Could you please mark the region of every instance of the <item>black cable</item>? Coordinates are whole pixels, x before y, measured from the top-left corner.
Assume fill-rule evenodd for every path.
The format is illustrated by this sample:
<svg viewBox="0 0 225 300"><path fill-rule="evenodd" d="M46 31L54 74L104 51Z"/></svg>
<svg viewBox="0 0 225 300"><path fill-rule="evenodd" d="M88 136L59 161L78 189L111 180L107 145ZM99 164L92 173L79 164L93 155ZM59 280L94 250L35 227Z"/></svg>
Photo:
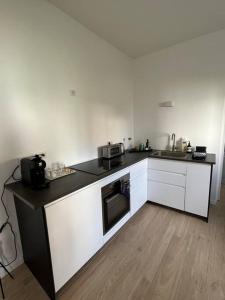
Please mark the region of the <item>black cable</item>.
<svg viewBox="0 0 225 300"><path fill-rule="evenodd" d="M9 215L5 204L3 198L5 191L6 185L9 181L11 179L12 175L10 175L5 181L3 185L3 188L1 196L1 201L5 211L5 213L7 217L6 223L9 219Z"/></svg>
<svg viewBox="0 0 225 300"><path fill-rule="evenodd" d="M16 179L15 174L19 167L19 165L17 165L17 166L12 173L12 176L13 180L18 181L19 181L23 178L17 178Z"/></svg>
<svg viewBox="0 0 225 300"><path fill-rule="evenodd" d="M10 179L12 179L16 181L20 180L15 177L15 173L19 167L19 164L13 171L11 175L7 178L3 184L3 188L1 196L1 202L4 208L6 216L7 217L6 220L0 228L0 233L2 232L4 228L8 225L10 228L11 232L13 236L14 242L15 252L15 256L12 261L8 262L10 263L4 264L2 261L3 266L6 267L10 265L15 261L16 261L18 254L16 240L16 235L14 230L13 229L12 225L9 221L9 216L6 205L5 204L3 198L5 192L6 186Z"/></svg>
<svg viewBox="0 0 225 300"><path fill-rule="evenodd" d="M14 231L11 223L9 222L7 222L8 227L9 226L13 236L14 242L15 253L14 257L11 261L6 264L5 265L2 261L3 266L6 267L10 265L14 262L16 261L18 254L16 240L16 235Z"/></svg>
<svg viewBox="0 0 225 300"><path fill-rule="evenodd" d="M11 261L6 264L5 265L3 261L1 262L4 267L6 267L10 265L17 260L18 254L17 248L16 237L15 231L14 231L11 223L9 221L8 223L7 221L6 226L8 225L10 228L11 232L13 236L14 243L15 253L14 257ZM2 267L1 264L0 267Z"/></svg>

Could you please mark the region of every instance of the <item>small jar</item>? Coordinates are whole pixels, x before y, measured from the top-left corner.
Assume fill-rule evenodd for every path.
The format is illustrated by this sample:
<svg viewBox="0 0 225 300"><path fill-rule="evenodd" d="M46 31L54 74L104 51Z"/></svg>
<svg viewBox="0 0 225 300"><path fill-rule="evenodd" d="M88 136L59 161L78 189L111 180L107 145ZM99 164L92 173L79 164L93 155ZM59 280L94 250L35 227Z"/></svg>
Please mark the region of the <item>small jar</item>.
<svg viewBox="0 0 225 300"><path fill-rule="evenodd" d="M145 147L143 143L142 142L139 146L139 151L144 151Z"/></svg>

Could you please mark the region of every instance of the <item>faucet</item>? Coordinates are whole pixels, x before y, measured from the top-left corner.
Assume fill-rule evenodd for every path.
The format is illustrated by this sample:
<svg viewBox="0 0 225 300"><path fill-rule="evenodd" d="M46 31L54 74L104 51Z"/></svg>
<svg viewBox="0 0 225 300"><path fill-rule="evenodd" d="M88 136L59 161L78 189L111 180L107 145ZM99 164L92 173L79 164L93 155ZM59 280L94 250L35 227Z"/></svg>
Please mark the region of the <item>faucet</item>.
<svg viewBox="0 0 225 300"><path fill-rule="evenodd" d="M175 143L175 133L173 133L172 136L173 145L172 146L172 151L175 151L176 150Z"/></svg>

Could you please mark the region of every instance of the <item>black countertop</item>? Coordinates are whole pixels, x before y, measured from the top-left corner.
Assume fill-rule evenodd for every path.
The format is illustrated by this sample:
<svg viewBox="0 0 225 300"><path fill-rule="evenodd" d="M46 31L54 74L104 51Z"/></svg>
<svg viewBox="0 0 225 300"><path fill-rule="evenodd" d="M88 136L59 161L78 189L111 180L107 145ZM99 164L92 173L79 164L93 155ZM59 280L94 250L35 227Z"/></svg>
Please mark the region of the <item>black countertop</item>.
<svg viewBox="0 0 225 300"><path fill-rule="evenodd" d="M121 164L109 171L103 173L97 176L92 174L80 171L51 181L49 188L44 189L40 190L34 190L20 182L11 183L5 187L10 191L17 197L23 201L33 209L37 209L46 205L60 198L65 196L93 183L110 175L134 164L148 157L180 161L200 163L213 165L216 161L214 160L216 159L215 154L207 154L206 160L193 160L191 154L189 154L184 158L168 157L164 157L151 154L151 153L146 152L144 153L127 153L121 157ZM83 163L86 164L88 163L93 164L94 161L99 161L97 159ZM76 165L72 167L76 167Z"/></svg>

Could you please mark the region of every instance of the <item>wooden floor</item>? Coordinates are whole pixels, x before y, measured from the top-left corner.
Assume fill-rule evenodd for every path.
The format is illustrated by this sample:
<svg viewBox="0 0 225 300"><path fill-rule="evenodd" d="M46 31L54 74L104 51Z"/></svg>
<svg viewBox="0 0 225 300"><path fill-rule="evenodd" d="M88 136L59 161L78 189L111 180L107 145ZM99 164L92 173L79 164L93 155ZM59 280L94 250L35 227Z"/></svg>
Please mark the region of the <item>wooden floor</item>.
<svg viewBox="0 0 225 300"><path fill-rule="evenodd" d="M92 300L98 299L109 300L114 299L118 300L135 299L162 300L166 299L189 300L193 299L200 300L216 300L225 299L225 186L222 190L221 201L215 206L210 206L210 215L208 224L201 220L194 217L184 215L168 209L147 204L130 221L94 258L91 262L60 291L58 296L59 300L77 299ZM24 264L14 272L16 279L13 281L6 277L3 281L7 298L11 300L28 299L35 300L48 298Z"/></svg>

